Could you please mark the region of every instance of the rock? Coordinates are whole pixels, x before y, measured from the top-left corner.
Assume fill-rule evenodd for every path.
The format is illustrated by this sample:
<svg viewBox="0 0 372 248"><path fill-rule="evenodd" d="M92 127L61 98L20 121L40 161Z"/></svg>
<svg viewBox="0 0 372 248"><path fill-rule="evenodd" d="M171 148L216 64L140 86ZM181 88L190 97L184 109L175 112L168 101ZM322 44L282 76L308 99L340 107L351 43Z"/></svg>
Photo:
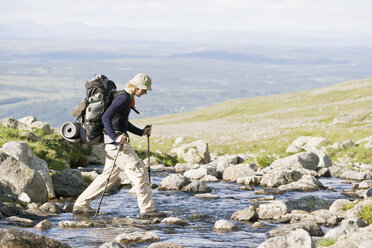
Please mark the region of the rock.
<svg viewBox="0 0 372 248"><path fill-rule="evenodd" d="M62 209L61 209L57 206L56 205L49 202L44 203L42 206L41 205L39 209L49 213L55 214L59 214L62 213Z"/></svg>
<svg viewBox="0 0 372 248"><path fill-rule="evenodd" d="M179 173L183 173L182 174L187 171L192 169L196 169L200 168L200 164L196 164L182 163L177 163L175 166L175 172Z"/></svg>
<svg viewBox="0 0 372 248"><path fill-rule="evenodd" d="M186 161L190 163L203 164L208 164L211 160L208 148L208 144L205 142L201 140L197 140L197 141L187 144L185 144L179 147L175 148L174 147L171 151L172 153L176 153L178 157L182 158Z"/></svg>
<svg viewBox="0 0 372 248"><path fill-rule="evenodd" d="M44 220L40 222L34 227L43 231L53 228L52 227L52 223L48 220Z"/></svg>
<svg viewBox="0 0 372 248"><path fill-rule="evenodd" d="M89 221L60 221L58 225L59 225L59 227L63 229L72 228L87 228L94 227L94 226L93 222Z"/></svg>
<svg viewBox="0 0 372 248"><path fill-rule="evenodd" d="M337 239L343 239L351 233L357 231L360 227L364 227L368 225L368 224L360 219L346 219L341 222L341 224L337 228L331 229L323 236L325 237L323 238L339 240Z"/></svg>
<svg viewBox="0 0 372 248"><path fill-rule="evenodd" d="M97 165L105 164L105 159L106 157L104 148L104 144L100 144L102 145L92 146L92 150L89 156L87 156L88 162L90 164L99 164Z"/></svg>
<svg viewBox="0 0 372 248"><path fill-rule="evenodd" d="M329 143L329 142L326 138L322 137L321 137L301 136L294 140L288 147L286 151L288 153L295 153L303 151L303 150L308 151L309 149L318 148L322 145Z"/></svg>
<svg viewBox="0 0 372 248"><path fill-rule="evenodd" d="M327 168L333 166L332 160L331 159L324 151L316 149L310 149L306 151L315 153L318 157L319 158L319 162L317 168Z"/></svg>
<svg viewBox="0 0 372 248"><path fill-rule="evenodd" d="M354 144L352 140L348 140L341 142L340 146L346 149L346 148L354 146Z"/></svg>
<svg viewBox="0 0 372 248"><path fill-rule="evenodd" d="M318 175L316 176L321 177L331 177L331 174L329 168L322 168L318 171Z"/></svg>
<svg viewBox="0 0 372 248"><path fill-rule="evenodd" d="M164 219L160 222L162 223L171 224L184 226L189 224L185 221L177 217L168 217Z"/></svg>
<svg viewBox="0 0 372 248"><path fill-rule="evenodd" d="M176 174L171 174L163 179L161 182L159 187L158 190L179 190L183 188L185 186L191 183L191 180L188 178L184 176Z"/></svg>
<svg viewBox="0 0 372 248"><path fill-rule="evenodd" d="M87 176L91 178L93 180L99 176L99 173L96 171L81 171L81 173L82 177ZM119 177L121 176L120 174Z"/></svg>
<svg viewBox="0 0 372 248"><path fill-rule="evenodd" d="M31 126L33 122L37 121L36 117L32 116L27 116L22 118L21 118L16 121L18 121L26 125L27 126Z"/></svg>
<svg viewBox="0 0 372 248"><path fill-rule="evenodd" d="M214 161L210 163L214 165L219 173L222 175L225 169L233 165L235 165L240 164L244 162L244 159L239 156L233 155L229 155L231 156L224 156L220 157Z"/></svg>
<svg viewBox="0 0 372 248"><path fill-rule="evenodd" d="M30 168L37 171L41 175L44 180L45 185L47 189L49 198L54 198L56 197L53 186L51 177L50 177L47 163L43 160L37 157L30 148L26 142L13 141L5 143L2 147L1 150L25 164Z"/></svg>
<svg viewBox="0 0 372 248"><path fill-rule="evenodd" d="M372 197L372 188L369 188L369 189L365 191L364 195L364 199L366 199Z"/></svg>
<svg viewBox="0 0 372 248"><path fill-rule="evenodd" d="M346 167L340 166L332 166L330 167L329 168L329 172L330 170L331 177L340 177L340 175L344 172L348 170Z"/></svg>
<svg viewBox="0 0 372 248"><path fill-rule="evenodd" d="M319 158L315 153L311 152L305 152L301 153L295 154L294 155L287 157L275 160L269 167L270 169L275 170L295 170L302 169L315 170L317 167L319 162Z"/></svg>
<svg viewBox="0 0 372 248"><path fill-rule="evenodd" d="M288 224L281 226L275 228L268 232L270 237L279 236L284 236L297 229L302 229L306 231L312 236L323 236L324 234L322 230L319 226L319 225L314 222L313 222L307 221L309 222L304 222L298 223Z"/></svg>
<svg viewBox="0 0 372 248"><path fill-rule="evenodd" d="M118 235L115 239L116 242L122 243L126 243L137 242L135 243L144 242L153 242L158 241L160 240L158 236L155 232L147 231L149 232L139 232L125 233Z"/></svg>
<svg viewBox="0 0 372 248"><path fill-rule="evenodd" d="M23 192L18 196L18 200L19 200L23 202L28 203L32 202L31 198L29 197L27 193Z"/></svg>
<svg viewBox="0 0 372 248"><path fill-rule="evenodd" d="M198 180L208 175L210 175L216 177L218 176L217 172L215 167L205 167L206 166L196 169L187 170L184 174L184 176L189 177L187 178Z"/></svg>
<svg viewBox="0 0 372 248"><path fill-rule="evenodd" d="M256 222L253 224L252 223L252 228L256 228L254 229L260 228L264 228L266 225L258 221Z"/></svg>
<svg viewBox="0 0 372 248"><path fill-rule="evenodd" d="M271 171L270 171L263 176L260 182L261 186L273 188L282 185L289 184L289 183L297 181L301 179L302 175L299 171L291 170L283 170L277 171L279 170Z"/></svg>
<svg viewBox="0 0 372 248"><path fill-rule="evenodd" d="M372 240L372 225L369 225L369 226L361 228L353 232L344 239L339 240L334 244L328 247L335 248L368 248L371 246Z"/></svg>
<svg viewBox="0 0 372 248"><path fill-rule="evenodd" d="M232 231L236 226L231 222L227 220L217 220L219 221L215 222L214 226L214 230L219 231Z"/></svg>
<svg viewBox="0 0 372 248"><path fill-rule="evenodd" d="M185 248L185 246L178 244L167 242L159 242L151 244L148 248Z"/></svg>
<svg viewBox="0 0 372 248"><path fill-rule="evenodd" d="M295 182L293 182L289 184L279 186L278 189L284 191L314 191L325 188L323 184L317 179L313 176L309 175L305 175L299 180Z"/></svg>
<svg viewBox="0 0 372 248"><path fill-rule="evenodd" d="M219 181L217 177L210 175L205 175L204 177L199 180L202 182L215 182Z"/></svg>
<svg viewBox="0 0 372 248"><path fill-rule="evenodd" d="M367 148L372 148L372 135L370 136L365 138L357 141L356 143L357 145L364 144L364 147Z"/></svg>
<svg viewBox="0 0 372 248"><path fill-rule="evenodd" d="M35 141L40 141L44 140L32 132L24 132L20 135L20 139L25 140L25 139Z"/></svg>
<svg viewBox="0 0 372 248"><path fill-rule="evenodd" d="M191 183L182 188L181 191L192 193L209 193L213 191L207 186L203 183L198 181L195 181Z"/></svg>
<svg viewBox="0 0 372 248"><path fill-rule="evenodd" d="M107 242L103 244L98 248L124 248L126 247L118 243L114 242Z"/></svg>
<svg viewBox="0 0 372 248"><path fill-rule="evenodd" d="M48 193L45 182L43 178L38 171L31 169L29 166L6 153L0 151L0 185L3 185L1 191L5 191L9 194L18 196L24 192L28 195L32 202L36 202L45 203L48 199Z"/></svg>
<svg viewBox="0 0 372 248"><path fill-rule="evenodd" d="M54 130L52 126L50 126L50 124L46 122L38 121L36 121L31 124L31 128L41 129L44 133L46 135L52 134Z"/></svg>
<svg viewBox="0 0 372 248"><path fill-rule="evenodd" d="M180 136L181 137L176 138L174 142L173 147L177 147L179 145L184 141L184 137Z"/></svg>
<svg viewBox="0 0 372 248"><path fill-rule="evenodd" d="M254 176L255 174L255 170L251 169L248 165L244 164L237 164L239 165L234 165L229 167L224 170L223 176L223 180L228 181L234 182L239 178L243 177Z"/></svg>
<svg viewBox="0 0 372 248"><path fill-rule="evenodd" d="M325 199L320 198L315 196L309 195L310 196L305 196L298 199L294 199L286 201L285 203L289 210L288 209L289 212L293 210L301 210L311 212L322 209L329 209L331 205L331 202Z"/></svg>
<svg viewBox="0 0 372 248"><path fill-rule="evenodd" d="M257 220L257 215L254 207L252 206L249 207L243 210L240 210L234 213L231 217L231 219L241 221L253 221Z"/></svg>
<svg viewBox="0 0 372 248"><path fill-rule="evenodd" d="M26 218L23 218L15 216L12 216L5 219L5 220L9 222L13 225L24 227L33 227L35 225L34 221L31 220Z"/></svg>
<svg viewBox="0 0 372 248"><path fill-rule="evenodd" d="M84 182L80 171L76 169L67 169L63 171L53 171L52 178L53 183L54 187L54 190L57 196L70 197L74 197L78 196L85 190L86 186Z"/></svg>
<svg viewBox="0 0 372 248"><path fill-rule="evenodd" d="M9 127L15 129L28 129L28 126L23 123L18 121L18 120L13 119L12 117L10 117L0 120L0 124L4 125L2 126Z"/></svg>
<svg viewBox="0 0 372 248"><path fill-rule="evenodd" d="M301 228L293 230L286 235L274 237L270 238L260 245L259 244L258 248L275 248L279 247L292 248L299 248L297 247L306 248L314 248L315 246L314 242L313 242L312 238L308 232Z"/></svg>
<svg viewBox="0 0 372 248"><path fill-rule="evenodd" d="M23 212L23 208L19 206L18 205L14 206L15 205L9 202L2 202L4 203L0 203L0 213L1 213L6 216L12 216L21 215Z"/></svg>
<svg viewBox="0 0 372 248"><path fill-rule="evenodd" d="M342 210L344 207L345 206L352 204L352 202L346 199L336 199L329 208L329 211L332 213L338 215L336 216L344 218L345 216L345 211L342 211Z"/></svg>
<svg viewBox="0 0 372 248"><path fill-rule="evenodd" d="M202 199L219 199L220 197L218 195L214 195L209 193L204 193L206 194L195 194L194 197Z"/></svg>
<svg viewBox="0 0 372 248"><path fill-rule="evenodd" d="M372 210L372 199L368 199L360 201L355 201L353 204L352 208L348 209L344 214L344 218L347 219L352 219L359 218L359 213L366 207L371 208ZM342 212L341 210L340 212Z"/></svg>
<svg viewBox="0 0 372 248"><path fill-rule="evenodd" d="M262 202L258 202L254 203L255 210L258 216L258 218L262 220L267 219L280 219L284 214L288 213L288 209L286 205L283 201L275 200L274 201Z"/></svg>
<svg viewBox="0 0 372 248"><path fill-rule="evenodd" d="M367 173L356 171L350 170L348 170L344 172L340 175L341 178L351 180L362 180L369 179L370 177Z"/></svg>
<svg viewBox="0 0 372 248"><path fill-rule="evenodd" d="M372 180L366 180L362 182L359 184L359 189L368 189L372 187Z"/></svg>
<svg viewBox="0 0 372 248"><path fill-rule="evenodd" d="M10 229L6 228L0 230L0 247L5 248L38 248L42 247L55 248L71 248L70 246L59 241L43 236L29 232L23 231L16 229Z"/></svg>

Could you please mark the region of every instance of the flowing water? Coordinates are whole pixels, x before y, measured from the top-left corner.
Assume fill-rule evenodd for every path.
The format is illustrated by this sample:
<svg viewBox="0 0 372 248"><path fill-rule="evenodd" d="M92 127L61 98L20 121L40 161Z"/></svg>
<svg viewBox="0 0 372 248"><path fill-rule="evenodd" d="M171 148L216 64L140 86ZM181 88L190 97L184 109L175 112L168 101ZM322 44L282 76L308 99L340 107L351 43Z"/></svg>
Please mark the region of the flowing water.
<svg viewBox="0 0 372 248"><path fill-rule="evenodd" d="M193 196L193 194L177 191L163 191L153 190L153 197L158 209L167 213L167 217L178 217L188 222L187 226L181 226L166 224L132 224L123 225L103 224L114 218L136 217L139 213L135 196L128 193L129 189L122 189L116 193L109 196L105 196L102 203L100 212L105 214L97 216L95 228L75 229L62 229L58 228L58 222L64 220L90 220L67 213L49 219L53 224L53 228L46 231L40 231L34 228L27 228L26 230L42 234L56 239L75 247L98 247L105 242L114 241L116 236L126 231L145 230L154 231L160 237L160 241L166 241L181 244L187 247L256 247L267 239L266 233L274 227L282 224L265 222L265 227L256 229L251 227L253 223L232 221L237 225L237 229L232 232L221 233L213 231L214 223L219 219L229 219L232 214L247 207L253 203L249 200L266 196L254 194L252 190L240 190L241 185L219 181L215 183L206 183L212 190L212 194L218 195L220 199L200 199ZM325 190L313 192L290 192L273 196L278 200L286 200L299 198L303 196L310 195L321 197L330 200L349 198L340 192L345 189L349 189L353 186L337 178L320 178L321 182L326 186L332 187L336 192ZM158 184L169 174L162 171L152 172L152 182ZM148 247L150 243L138 243L129 245L129 247ZM99 198L90 205L95 208L98 206ZM255 191L261 187L254 187Z"/></svg>

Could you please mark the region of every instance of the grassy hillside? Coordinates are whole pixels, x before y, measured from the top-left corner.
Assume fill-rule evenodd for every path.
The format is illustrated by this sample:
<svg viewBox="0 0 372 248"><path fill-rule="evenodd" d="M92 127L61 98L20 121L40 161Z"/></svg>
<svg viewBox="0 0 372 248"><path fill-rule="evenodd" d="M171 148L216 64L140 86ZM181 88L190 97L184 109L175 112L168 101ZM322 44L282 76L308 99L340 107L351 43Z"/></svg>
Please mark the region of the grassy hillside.
<svg viewBox="0 0 372 248"><path fill-rule="evenodd" d="M159 150L165 152L170 150L175 139L180 136L185 137L185 142L197 139L204 139L209 143L211 151L219 154L254 153L267 153L282 156L286 155L285 151L288 145L296 138L303 135L314 136L322 136L328 138L331 144L335 142L340 142L350 139L355 142L372 134L372 78L341 83L333 86L296 93L284 94L232 100L191 112L148 119L141 119L132 121L141 127L149 123L153 124L153 133L151 145L151 150ZM372 162L372 154L371 149L364 151L346 151L330 151L331 155L338 156L349 154L353 157L359 157L358 161ZM146 138L134 138L134 145L141 149L146 149Z"/></svg>

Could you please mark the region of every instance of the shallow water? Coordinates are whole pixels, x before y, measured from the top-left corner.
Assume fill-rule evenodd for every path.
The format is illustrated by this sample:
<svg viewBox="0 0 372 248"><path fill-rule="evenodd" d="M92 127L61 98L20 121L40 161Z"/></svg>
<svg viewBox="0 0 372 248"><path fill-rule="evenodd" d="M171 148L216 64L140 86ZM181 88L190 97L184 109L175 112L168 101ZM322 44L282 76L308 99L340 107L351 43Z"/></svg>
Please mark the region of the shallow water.
<svg viewBox="0 0 372 248"><path fill-rule="evenodd" d="M123 189L115 194L104 197L100 212L105 214L97 216L96 227L84 229L58 229L58 222L62 220L79 220L72 213L65 213L49 219L53 224L53 228L47 231L40 231L34 228L27 228L26 230L42 234L60 240L74 247L99 247L103 242L114 241L116 236L126 231L143 230L150 230L156 232L161 241L165 241L177 243L190 247L256 247L267 239L266 233L277 224L265 222L265 228L254 229L250 226L254 223L233 221L237 226L236 231L225 233L215 232L213 228L216 221L222 219L229 219L232 214L251 205L250 199L263 197L268 195L256 195L251 191L239 189L239 184L222 182L206 183L212 190L212 194L218 195L221 199L197 199L193 194L176 191L163 191L153 190L153 197L158 209L166 212L168 217L178 217L189 222L188 226L180 226L165 224L110 225L106 227L98 227L103 223L116 217L136 217L139 213L135 196L128 193L129 189ZM286 200L299 198L306 195L312 195L331 200L350 197L340 194L342 190L351 188L353 184L348 184L337 178L319 178L326 187L331 187L338 192L323 190L312 192L290 192L280 195L273 195L278 200ZM152 171L152 182L158 184L169 173ZM148 247L149 243L137 243L129 247ZM99 198L90 205L95 208L98 206ZM201 218L192 218L193 214L203 214ZM254 187L255 191L261 187Z"/></svg>

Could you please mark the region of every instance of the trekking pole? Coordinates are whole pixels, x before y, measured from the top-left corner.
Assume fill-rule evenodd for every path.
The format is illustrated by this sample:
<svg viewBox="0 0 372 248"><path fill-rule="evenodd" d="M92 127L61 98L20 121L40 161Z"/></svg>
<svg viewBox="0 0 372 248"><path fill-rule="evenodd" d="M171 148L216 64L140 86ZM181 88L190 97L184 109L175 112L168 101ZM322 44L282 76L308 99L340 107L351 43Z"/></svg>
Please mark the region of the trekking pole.
<svg viewBox="0 0 372 248"><path fill-rule="evenodd" d="M107 179L105 187L103 192L97 209L94 216L93 221L95 220L97 215L98 215L102 201L108 185L111 175L115 166L116 161L120 151L124 150L123 149L124 144L120 143L118 151L115 158L109 175Z"/></svg>
<svg viewBox="0 0 372 248"><path fill-rule="evenodd" d="M150 136L151 135L147 134L147 138L148 150L148 170L149 182L151 185L151 175L150 160ZM150 128L153 125L149 125L145 126Z"/></svg>

